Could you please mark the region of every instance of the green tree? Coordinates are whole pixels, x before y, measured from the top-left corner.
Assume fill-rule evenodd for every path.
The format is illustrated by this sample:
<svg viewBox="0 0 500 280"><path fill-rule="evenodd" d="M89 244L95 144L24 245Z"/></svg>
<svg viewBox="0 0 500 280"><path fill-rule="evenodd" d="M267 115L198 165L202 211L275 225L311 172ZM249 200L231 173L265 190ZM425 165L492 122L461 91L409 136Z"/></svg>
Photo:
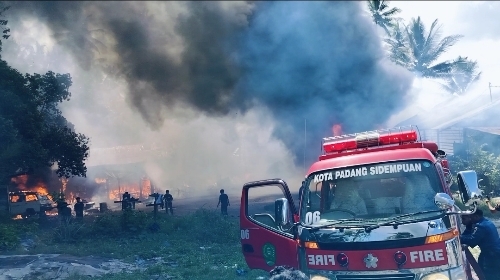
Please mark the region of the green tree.
<svg viewBox="0 0 500 280"><path fill-rule="evenodd" d="M388 36L391 36L391 30L392 28L398 20L398 19L393 16L402 11L398 8L394 7L389 9L389 1L380 0L382 1L373 0L367 1L369 10L372 16L374 23L378 25L383 28Z"/></svg>
<svg viewBox="0 0 500 280"><path fill-rule="evenodd" d="M10 29L6 27L8 21L3 18L3 13L9 9L10 7L11 6L6 6L3 1L0 1L0 29L2 36L1 34L0 40L0 52L2 49L2 41L1 39L8 39L9 37Z"/></svg>
<svg viewBox="0 0 500 280"><path fill-rule="evenodd" d="M440 26L439 28L437 18L432 24L428 32L424 24L419 17L412 19L409 25L403 27L399 25L395 25L392 37L386 40L390 47L391 53L390 57L396 64L400 65L413 72L417 73L423 77L430 78L444 78L449 75L456 64L463 63L463 58L459 57L457 60L449 61L437 62L440 57L463 36L455 35L447 36L441 39Z"/></svg>
<svg viewBox="0 0 500 280"><path fill-rule="evenodd" d="M487 149L487 144L480 144L471 137L466 139L468 148L465 154L460 156L455 155L450 158L450 165L455 175L457 171L468 170L475 170L479 176L487 176L489 180L489 185L483 184L479 186L484 190L484 193L489 193L492 191L497 190L500 185L500 156L494 154Z"/></svg>
<svg viewBox="0 0 500 280"><path fill-rule="evenodd" d="M457 60L460 62L454 64L449 75L444 79L443 86L447 91L453 94L463 94L469 89L472 84L480 79L481 72L478 72L477 62L468 60L467 57L464 58L460 57Z"/></svg>
<svg viewBox="0 0 500 280"><path fill-rule="evenodd" d="M22 74L8 65L6 61L0 59L0 173L2 179L18 172L36 168L57 165L57 175L66 177L86 175L86 167L84 162L88 155L88 148L89 139L84 135L75 132L73 125L66 120L57 106L65 100L69 100L70 96L69 88L72 82L69 74L56 74L50 71L43 75L37 74Z"/></svg>

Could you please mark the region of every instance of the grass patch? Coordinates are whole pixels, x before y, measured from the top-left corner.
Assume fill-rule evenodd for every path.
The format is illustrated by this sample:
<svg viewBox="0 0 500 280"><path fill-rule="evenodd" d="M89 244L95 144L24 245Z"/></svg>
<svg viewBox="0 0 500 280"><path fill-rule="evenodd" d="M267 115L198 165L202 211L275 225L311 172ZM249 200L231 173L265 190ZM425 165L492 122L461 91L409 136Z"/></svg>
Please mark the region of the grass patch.
<svg viewBox="0 0 500 280"><path fill-rule="evenodd" d="M66 254L76 256L96 256L117 259L136 264L151 259L161 257L163 262L149 265L144 271L131 271L110 275L103 276L96 279L129 279L133 280L146 279L167 279L166 275L175 279L255 279L259 276L268 276L267 272L256 270L250 271L245 262L241 250L238 218L224 217L217 212L205 210L199 210L192 214L184 216L167 216L163 213L159 213L157 221L159 229L153 232L148 228L154 221L152 214L137 211L129 213L108 213L98 217L86 216L84 220L79 222L75 220L68 222L55 221L54 227L39 229L35 232L37 239L37 246L29 251L30 254ZM236 269L247 270L246 277L237 276ZM19 248L6 253L11 254L20 253L27 254ZM74 275L69 279L88 279L88 276L80 276Z"/></svg>
<svg viewBox="0 0 500 280"><path fill-rule="evenodd" d="M15 221L11 219L10 215L8 215L4 212L0 211L0 252L16 249L19 246L21 239L20 237L28 235L37 231L38 225L37 221L32 219L22 220Z"/></svg>

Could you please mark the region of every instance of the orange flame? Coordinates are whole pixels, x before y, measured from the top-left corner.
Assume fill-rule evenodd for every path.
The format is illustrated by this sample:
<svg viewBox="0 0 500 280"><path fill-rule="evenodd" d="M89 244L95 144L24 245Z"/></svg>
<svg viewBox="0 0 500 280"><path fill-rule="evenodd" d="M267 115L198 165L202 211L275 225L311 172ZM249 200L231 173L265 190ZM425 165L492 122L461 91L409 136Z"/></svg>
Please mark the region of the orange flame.
<svg viewBox="0 0 500 280"><path fill-rule="evenodd" d="M109 187L111 187L108 194L109 199L113 201L118 201L122 199L123 193L128 192L133 198L148 197L151 192L151 183L149 179L142 179L140 183L122 183L119 185L115 183ZM96 181L97 183L97 178Z"/></svg>
<svg viewBox="0 0 500 280"><path fill-rule="evenodd" d="M22 175L15 177L11 178L11 182L15 183L18 190L23 191L33 191L38 193L42 195L48 195L49 193L47 187L43 182L39 181L36 185L32 187L28 187L26 186L28 181L28 175Z"/></svg>

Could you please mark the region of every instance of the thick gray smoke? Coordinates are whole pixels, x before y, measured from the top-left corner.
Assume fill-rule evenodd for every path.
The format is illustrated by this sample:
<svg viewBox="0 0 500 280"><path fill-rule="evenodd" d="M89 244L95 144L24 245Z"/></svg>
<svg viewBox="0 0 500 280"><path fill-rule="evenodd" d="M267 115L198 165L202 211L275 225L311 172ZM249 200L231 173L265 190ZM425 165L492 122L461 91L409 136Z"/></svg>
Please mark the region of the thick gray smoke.
<svg viewBox="0 0 500 280"><path fill-rule="evenodd" d="M223 181L238 187L246 181L274 177L293 179L292 185L297 186L304 173L296 167L306 151L308 164L318 156L321 138L332 134L332 124L342 124L345 132L377 128L400 106L413 78L405 71L388 62L375 26L359 2L140 2L63 2L19 2L10 2L9 25L14 32L6 43L2 57L21 71L36 72L51 70L71 74L74 80L72 101L63 110L79 131L90 136L92 148L137 144L147 144L153 155L157 146L167 151L168 158L152 160L146 164L147 173L164 187L220 185ZM127 163L127 159L108 156L103 152L95 152L90 155L93 165L108 162ZM307 118L307 148L304 144L304 122ZM126 102L135 112L124 107Z"/></svg>
<svg viewBox="0 0 500 280"><path fill-rule="evenodd" d="M385 55L375 26L362 10L359 2L292 2L265 2L255 13L249 29L245 32L240 58L245 74L238 89L246 99L252 98L270 108L279 125L274 133L287 144L295 155L301 155L304 149L303 137L306 118L310 146L307 151L309 156L316 156L320 150L316 144L322 137L331 135L333 124L341 124L348 133L372 129L382 125L391 114L403 104L403 98L411 85L412 78L407 72L392 65L384 59Z"/></svg>
<svg viewBox="0 0 500 280"><path fill-rule="evenodd" d="M304 120L309 119L308 132L313 149L308 149L308 156L316 156L319 150L317 144L322 136L329 136L333 123L341 123L348 132L371 129L385 121L401 102L412 80L405 72L387 63L376 28L364 12L359 2L259 2L256 6L243 2L188 2L182 3L140 2L22 2L13 4L21 16L31 15L44 20L62 44L67 47L85 69L99 65L112 75L124 77L127 81L130 102L155 129L163 124L162 110L183 103L210 115L225 115L236 109L245 109L256 104L265 105L279 122L275 133L301 161L304 150L303 136Z"/></svg>

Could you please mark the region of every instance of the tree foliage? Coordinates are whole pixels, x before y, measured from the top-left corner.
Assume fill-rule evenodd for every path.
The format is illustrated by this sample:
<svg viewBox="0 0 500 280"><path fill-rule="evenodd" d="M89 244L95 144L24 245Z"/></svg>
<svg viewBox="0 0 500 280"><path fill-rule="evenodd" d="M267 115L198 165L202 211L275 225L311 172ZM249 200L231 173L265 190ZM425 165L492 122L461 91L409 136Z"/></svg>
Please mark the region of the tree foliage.
<svg viewBox="0 0 500 280"><path fill-rule="evenodd" d="M457 35L447 36L441 39L441 34L438 25L438 19L435 20L428 31L419 17L412 19L408 26L401 26L402 24L395 25L393 34L395 34L386 40L390 47L391 52L390 56L395 63L421 75L422 77L431 78L443 78L450 74L455 64L462 61L448 61L438 62L439 58L463 36Z"/></svg>
<svg viewBox="0 0 500 280"><path fill-rule="evenodd" d="M477 62L468 60L468 58L460 56L454 60L440 61L439 58L458 42L462 35L451 35L443 38L438 25L438 19L434 20L428 30L420 17L412 18L406 26L401 19L393 17L402 10L395 7L389 8L389 1L375 1L369 0L367 3L374 22L385 30L387 35L384 41L386 42L389 48L389 58L395 63L425 78L439 79L444 89L453 94L464 94L470 87L475 82L479 80L481 74L478 70Z"/></svg>
<svg viewBox="0 0 500 280"><path fill-rule="evenodd" d="M450 75L446 76L443 82L444 89L453 94L464 94L470 87L474 83L480 79L481 72L478 71L477 61L470 61L466 56L465 58L459 57L456 62L453 66L450 72Z"/></svg>
<svg viewBox="0 0 500 280"><path fill-rule="evenodd" d="M391 36L391 30L398 20L394 16L402 11L398 8L394 7L389 9L389 1L380 0L382 1L374 0L368 0L368 7L369 9L375 24L376 24L383 28L387 35Z"/></svg>
<svg viewBox="0 0 500 280"><path fill-rule="evenodd" d="M0 38L0 52L2 49L2 39L8 39L9 37L10 29L6 26L8 22L7 20L3 18L3 13L9 9L10 7L5 5L3 1L0 1L0 29L1 33Z"/></svg>
<svg viewBox="0 0 500 280"><path fill-rule="evenodd" d="M88 155L88 148L89 139L84 135L75 132L73 126L64 117L58 107L60 103L70 98L69 89L72 83L70 74L57 74L50 71L45 74L22 74L8 65L5 60L0 60L0 177L4 178L17 172L57 164L57 175L66 177L86 175L86 167L84 162Z"/></svg>
<svg viewBox="0 0 500 280"><path fill-rule="evenodd" d="M500 185L500 156L494 154L487 149L487 144L481 144L475 141L472 137L468 137L467 142L468 149L465 155L455 155L450 158L450 164L453 170L453 173L463 170L475 170L479 176L479 179L484 179L480 186L486 194L492 191L497 190Z"/></svg>

